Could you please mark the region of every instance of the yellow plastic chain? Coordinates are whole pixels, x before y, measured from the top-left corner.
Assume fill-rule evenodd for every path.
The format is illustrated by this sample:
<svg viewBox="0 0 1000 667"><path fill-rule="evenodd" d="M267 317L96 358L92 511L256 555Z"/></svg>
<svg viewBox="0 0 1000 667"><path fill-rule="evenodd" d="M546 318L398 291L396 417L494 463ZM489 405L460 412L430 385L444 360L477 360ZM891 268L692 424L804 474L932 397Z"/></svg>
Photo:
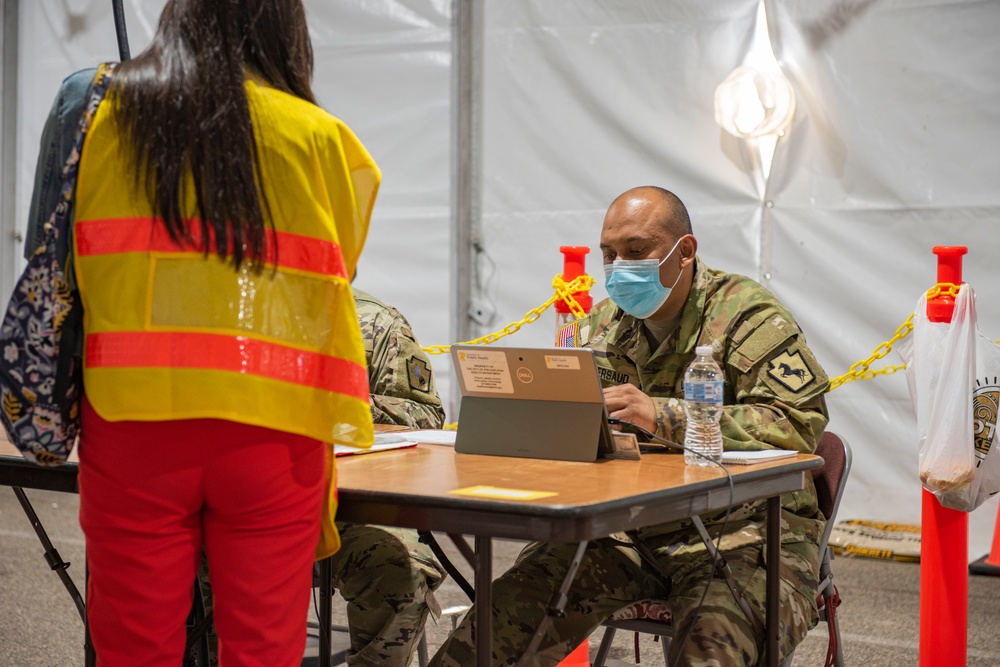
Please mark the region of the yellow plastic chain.
<svg viewBox="0 0 1000 667"><path fill-rule="evenodd" d="M528 311L521 320L510 323L502 329L461 344L477 344L488 345L508 335L515 333L525 325L536 321L556 301L563 300L578 320L587 315L572 294L588 290L594 284L594 277L584 274L568 283L564 281L561 275L557 274L552 281L552 286L555 292L545 303ZM890 340L880 343L869 357L853 364L844 375L831 379L830 384L830 391L855 380L869 380L882 375L890 375L905 369L906 365L892 365L877 369L870 369L871 364L887 356L895 344L910 334L913 329L912 319L915 313L911 313L903 323L899 326ZM957 296L960 286L950 283L939 283L927 291L927 300L942 295ZM428 354L445 354L450 351L451 345L437 345L420 348Z"/></svg>
<svg viewBox="0 0 1000 667"><path fill-rule="evenodd" d="M869 357L852 365L844 375L831 379L830 384L830 391L844 384L857 380L869 380L881 375L890 375L905 369L905 365L893 365L873 370L869 368L872 363L883 358L892 350L895 343L909 335L913 329L912 319L915 313L911 313L901 326L896 331L891 339L878 345ZM960 286L950 283L939 283L927 291L927 300L943 294L957 296Z"/></svg>
<svg viewBox="0 0 1000 667"><path fill-rule="evenodd" d="M520 320L509 324L500 330L461 344L490 344L508 335L515 333L526 324L536 321L546 309L559 300L564 301L569 307L571 311L578 319L584 317L586 313L573 296L573 293L589 290L594 282L594 277L584 274L579 276L569 283L565 282L561 275L557 274L553 279L552 286L555 291L552 297L540 306L532 309ZM451 345L438 345L420 348L428 354L445 354L449 352Z"/></svg>

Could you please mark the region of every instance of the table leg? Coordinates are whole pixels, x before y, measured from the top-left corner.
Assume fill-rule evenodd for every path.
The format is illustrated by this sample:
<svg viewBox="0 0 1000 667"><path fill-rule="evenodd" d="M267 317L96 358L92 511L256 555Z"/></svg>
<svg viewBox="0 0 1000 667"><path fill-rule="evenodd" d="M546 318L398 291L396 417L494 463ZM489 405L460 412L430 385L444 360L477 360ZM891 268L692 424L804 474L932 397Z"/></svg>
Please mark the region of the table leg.
<svg viewBox="0 0 1000 667"><path fill-rule="evenodd" d="M489 667L492 663L492 547L491 537L476 535L475 540L476 563L475 570L475 591L476 595L475 608L476 631L475 635L476 651L476 662L479 667Z"/></svg>
<svg viewBox="0 0 1000 667"><path fill-rule="evenodd" d="M550 600L544 616L524 652L516 664L516 667L524 667L534 655L544 635L555 618L563 616L568 599L568 592L585 553L588 541L581 541L578 545L575 554L568 567L562 583Z"/></svg>
<svg viewBox="0 0 1000 667"><path fill-rule="evenodd" d="M332 607L332 572L331 557L319 561L318 570L320 597L318 615L318 648L319 652L318 659L319 667L330 667L332 650L331 641Z"/></svg>
<svg viewBox="0 0 1000 667"><path fill-rule="evenodd" d="M765 617L766 635L766 666L771 667L778 667L779 663L778 641L779 633L780 581L779 577L781 534L781 513L780 496L775 496L767 499L767 517L766 540L767 559L766 578L766 613Z"/></svg>

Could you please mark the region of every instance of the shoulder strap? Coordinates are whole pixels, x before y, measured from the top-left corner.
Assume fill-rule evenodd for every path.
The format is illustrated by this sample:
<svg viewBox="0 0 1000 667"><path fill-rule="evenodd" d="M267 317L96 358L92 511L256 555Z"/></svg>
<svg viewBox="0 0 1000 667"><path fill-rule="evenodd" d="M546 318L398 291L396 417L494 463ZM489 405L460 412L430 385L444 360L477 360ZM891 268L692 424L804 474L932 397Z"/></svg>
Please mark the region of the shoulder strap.
<svg viewBox="0 0 1000 667"><path fill-rule="evenodd" d="M74 144L62 169L62 183L58 200L55 208L45 226L45 236L46 242L42 245L47 245L50 237L54 239L66 234L68 223L68 214L75 188L79 161L85 138L98 108L105 95L112 80L117 63L104 63L99 68L92 86L89 99L82 113L75 135Z"/></svg>

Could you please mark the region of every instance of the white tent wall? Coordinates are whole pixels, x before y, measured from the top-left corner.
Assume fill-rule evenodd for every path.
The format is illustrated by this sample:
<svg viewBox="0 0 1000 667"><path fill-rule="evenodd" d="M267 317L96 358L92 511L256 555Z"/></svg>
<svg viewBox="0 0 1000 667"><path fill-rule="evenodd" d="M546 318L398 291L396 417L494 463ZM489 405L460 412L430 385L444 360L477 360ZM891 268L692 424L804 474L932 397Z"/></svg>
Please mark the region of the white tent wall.
<svg viewBox="0 0 1000 667"><path fill-rule="evenodd" d="M401 309L423 345L450 343L451 223L451 4L449 0L358 2L354 0L305 0L316 63L314 87L320 105L345 121L358 134L381 168L383 178L355 285ZM439 391L450 395L450 367L443 356L432 359Z"/></svg>
<svg viewBox="0 0 1000 667"><path fill-rule="evenodd" d="M768 8L776 54L794 83L799 103L796 121L777 147L769 183L763 226L770 246L769 287L795 313L820 361L832 375L839 375L892 335L914 308L921 291L936 282L935 245L965 245L964 277L977 291L980 329L994 340L1000 337L1000 283L996 269L1000 246L995 224L1000 216L1000 74L1000 43L993 37L1000 26L1000 4L993 2L941 1L906 2L769 0ZM855 464L839 516L919 523L921 502L917 473L916 424L903 373L842 386L828 396L832 427L854 443ZM995 500L970 515L970 556L975 558L988 551L998 508ZM895 352L874 366L901 363Z"/></svg>
<svg viewBox="0 0 1000 667"><path fill-rule="evenodd" d="M605 209L614 197L635 184L661 184L674 190L691 206L703 255L709 263L752 275L757 275L760 199L735 139L723 133L713 120L712 103L714 88L741 61L753 33L757 0L697 1L653 3L547 2L543 0L487 1L484 68L484 121L483 248L494 268L485 272L491 288L485 294L497 305L493 325L504 325L552 295L551 280L563 268L559 245L589 245L588 272L603 279L598 242ZM520 345L551 345L554 339L554 315L549 315L510 339ZM592 292L597 299L606 296L600 279Z"/></svg>
<svg viewBox="0 0 1000 667"><path fill-rule="evenodd" d="M9 0L0 0L0 222L0 256L0 267L19 267L17 233L14 224L16 213L17 172L12 166L16 162L17 132L17 93L18 29L17 4ZM12 289L15 277L14 270L0 270L0 298L6 298Z"/></svg>
<svg viewBox="0 0 1000 667"><path fill-rule="evenodd" d="M964 277L978 290L981 330L999 339L995 222L1000 204L998 149L1000 2L964 0L767 0L775 49L795 87L799 106L795 122L778 147L766 188L750 145L721 131L713 120L713 90L744 58L752 42L758 0L619 0L484 0L482 103L482 218L475 234L478 270L466 279L489 324L478 326L481 334L517 319L551 295L550 280L562 267L559 245L589 245L588 272L601 277L597 240L604 211L613 197L635 184L658 184L677 192L690 207L703 261L760 279L793 310L829 375L838 375L892 334L936 276L931 245L969 245ZM451 182L450 167L452 4L449 0L305 0L316 53L315 89L322 104L356 130L383 169L384 181L356 285L400 307L424 345L450 343ZM852 441L857 461L840 516L918 523L920 499L916 470L915 421L901 374L844 386L830 394L831 426ZM16 227L23 230L41 128L60 79L78 68L117 58L110 0L20 0ZM133 54L147 43L164 1L124 0ZM998 506L994 499L971 516L970 556L987 551ZM515 345L551 345L555 318L552 312L507 340ZM453 399L446 357L431 358L448 405ZM8 286L17 272L5 253L2 272ZM592 294L604 297L600 279Z"/></svg>

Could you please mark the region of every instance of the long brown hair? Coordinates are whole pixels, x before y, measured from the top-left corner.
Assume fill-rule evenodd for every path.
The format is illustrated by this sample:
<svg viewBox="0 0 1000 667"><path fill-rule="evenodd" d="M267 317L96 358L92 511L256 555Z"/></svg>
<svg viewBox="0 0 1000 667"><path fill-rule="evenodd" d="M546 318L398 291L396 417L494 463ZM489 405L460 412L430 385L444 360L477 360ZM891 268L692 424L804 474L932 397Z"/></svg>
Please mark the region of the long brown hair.
<svg viewBox="0 0 1000 667"><path fill-rule="evenodd" d="M137 57L119 66L114 85L114 117L125 138L136 175L136 186L146 189L154 210L176 243L193 241L183 222L184 183L190 169L200 221L203 250L230 258L237 268L246 260L265 258L266 227L273 227L268 202L262 189L260 160L244 83L248 69L279 89L315 104L311 88L313 56L301 0L168 0L151 45Z"/></svg>

